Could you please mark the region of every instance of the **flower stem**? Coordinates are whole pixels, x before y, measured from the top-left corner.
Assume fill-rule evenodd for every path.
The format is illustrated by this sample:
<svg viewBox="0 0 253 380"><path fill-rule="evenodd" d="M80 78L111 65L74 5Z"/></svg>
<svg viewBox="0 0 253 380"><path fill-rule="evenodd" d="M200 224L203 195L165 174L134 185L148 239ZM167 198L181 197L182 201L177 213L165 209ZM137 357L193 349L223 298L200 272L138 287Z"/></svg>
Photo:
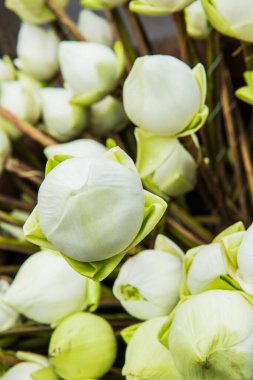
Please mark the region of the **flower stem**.
<svg viewBox="0 0 253 380"><path fill-rule="evenodd" d="M10 157L6 159L5 164L5 170L11 173L15 173L16 174L20 177L26 179L39 186L41 183L44 177L43 173L41 171L35 170L26 164L22 162L15 158Z"/></svg>
<svg viewBox="0 0 253 380"><path fill-rule="evenodd" d="M55 15L60 24L64 26L70 33L74 38L75 40L82 41L86 41L85 35L84 37L82 33L81 33L76 25L69 17L63 9L59 7L55 1L56 0L47 0L47 4L50 9Z"/></svg>
<svg viewBox="0 0 253 380"><path fill-rule="evenodd" d="M26 122L21 120L18 118L13 114L7 110L3 108L0 107L0 116L12 123L16 128L34 140L40 143L41 145L46 146L57 144L57 141L40 131L33 126Z"/></svg>

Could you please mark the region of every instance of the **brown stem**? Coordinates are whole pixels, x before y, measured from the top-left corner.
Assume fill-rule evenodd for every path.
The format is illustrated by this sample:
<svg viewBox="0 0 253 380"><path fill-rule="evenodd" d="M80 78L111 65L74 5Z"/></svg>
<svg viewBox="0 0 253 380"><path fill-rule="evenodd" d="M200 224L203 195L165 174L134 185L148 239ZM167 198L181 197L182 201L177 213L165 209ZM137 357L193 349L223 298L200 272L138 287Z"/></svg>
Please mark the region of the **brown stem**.
<svg viewBox="0 0 253 380"><path fill-rule="evenodd" d="M181 225L171 218L167 218L166 221L169 226L170 226L182 235L188 239L194 244L197 245L201 245L206 243L201 239L197 237L191 232L186 229Z"/></svg>
<svg viewBox="0 0 253 380"><path fill-rule="evenodd" d="M11 209L15 208L19 208L28 211L32 211L33 207L33 205L19 199L14 198L3 194L0 194L0 204L6 206L10 207Z"/></svg>
<svg viewBox="0 0 253 380"><path fill-rule="evenodd" d="M128 73L131 69L133 63L136 57L135 52L133 48L126 29L122 22L120 15L117 9L112 9L114 10L108 10L106 14L107 14L107 18L109 22L114 36L116 40L118 40L122 43L125 52L126 66Z"/></svg>
<svg viewBox="0 0 253 380"><path fill-rule="evenodd" d="M76 25L69 17L63 9L59 7L55 1L56 0L47 0L47 4L50 9L55 15L57 19L71 34L76 40L81 41L86 41L85 35L84 37L82 33L81 33Z"/></svg>
<svg viewBox="0 0 253 380"><path fill-rule="evenodd" d="M130 11L128 5L124 5L124 8L126 12L129 22L129 23L134 34L137 42L140 55L147 55L152 54L151 48L146 36L144 33L142 26L139 19L138 20L138 15Z"/></svg>
<svg viewBox="0 0 253 380"><path fill-rule="evenodd" d="M5 170L9 172L17 174L19 177L24 178L28 180L37 185L40 185L42 181L44 176L43 173L28 166L28 165L21 162L17 159L10 157L5 161Z"/></svg>
<svg viewBox="0 0 253 380"><path fill-rule="evenodd" d="M34 140L40 143L41 145L46 146L57 144L57 141L50 137L46 135L42 132L37 129L33 126L26 122L21 120L18 118L13 114L7 110L3 108L0 107L0 116L7 120L13 124L14 124L16 128Z"/></svg>
<svg viewBox="0 0 253 380"><path fill-rule="evenodd" d="M239 201L243 220L247 225L250 220L249 212L247 202L247 198L245 184L241 168L241 158L239 153L238 144L238 131L236 131L235 119L233 116L235 115L236 105L235 99L231 96L232 92L230 78L228 71L223 64L222 72L221 99L222 107L227 135L233 161L234 170L238 193Z"/></svg>
<svg viewBox="0 0 253 380"><path fill-rule="evenodd" d="M9 275L9 274L13 275L17 273L20 267L19 265L3 265L5 266L0 266L0 274L3 275Z"/></svg>
<svg viewBox="0 0 253 380"><path fill-rule="evenodd" d="M188 54L187 43L187 35L185 25L184 17L184 13L182 12L175 12L177 13L173 13L173 19L175 23L176 27L177 38L178 40L179 46L180 58L185 62L189 64L190 62Z"/></svg>
<svg viewBox="0 0 253 380"><path fill-rule="evenodd" d="M203 159L200 149L196 145L192 137L191 136L187 136L180 139L185 147L191 154L195 160L198 166L201 175L206 185L206 190L208 191L209 195L215 202L217 206L220 211L224 221L228 222L229 218L226 209L226 202L224 201L224 197L222 192L220 189L219 184L217 178L211 169L211 168Z"/></svg>

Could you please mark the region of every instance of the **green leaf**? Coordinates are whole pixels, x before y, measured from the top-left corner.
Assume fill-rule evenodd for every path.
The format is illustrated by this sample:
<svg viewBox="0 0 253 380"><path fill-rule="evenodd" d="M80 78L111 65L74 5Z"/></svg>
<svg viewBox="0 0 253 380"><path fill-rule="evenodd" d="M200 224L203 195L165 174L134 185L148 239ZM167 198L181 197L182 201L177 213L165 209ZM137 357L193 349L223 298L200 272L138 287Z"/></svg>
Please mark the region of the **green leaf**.
<svg viewBox="0 0 253 380"><path fill-rule="evenodd" d="M120 334L126 344L128 344L132 338L134 334L137 330L142 324L143 323L139 323L130 326L120 331Z"/></svg>

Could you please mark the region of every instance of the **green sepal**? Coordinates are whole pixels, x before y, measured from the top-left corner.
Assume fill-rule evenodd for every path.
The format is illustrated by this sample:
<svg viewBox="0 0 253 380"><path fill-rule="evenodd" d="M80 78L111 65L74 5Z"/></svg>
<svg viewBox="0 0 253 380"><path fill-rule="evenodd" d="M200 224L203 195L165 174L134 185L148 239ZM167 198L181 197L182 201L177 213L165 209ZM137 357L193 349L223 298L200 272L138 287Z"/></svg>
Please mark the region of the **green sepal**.
<svg viewBox="0 0 253 380"><path fill-rule="evenodd" d="M239 221L230 226L224 230L213 239L213 243L217 243L221 242L221 240L225 237L238 232L245 231L245 229L244 225L242 221Z"/></svg>
<svg viewBox="0 0 253 380"><path fill-rule="evenodd" d="M31 376L33 380L59 380L58 376L57 376L52 367L48 367L46 368L42 368L42 369L32 373Z"/></svg>
<svg viewBox="0 0 253 380"><path fill-rule="evenodd" d="M69 102L70 104L75 105L87 107L96 102L97 102L105 97L107 94L105 91L97 90L94 91L87 94L79 94L72 97Z"/></svg>
<svg viewBox="0 0 253 380"><path fill-rule="evenodd" d="M247 85L253 88L253 71L248 70L246 71L245 71L243 75L244 77L244 79Z"/></svg>
<svg viewBox="0 0 253 380"><path fill-rule="evenodd" d="M161 16L171 14L171 9L164 7L152 6L148 5L145 1L137 0L132 0L129 5L130 11L141 14L151 16Z"/></svg>
<svg viewBox="0 0 253 380"><path fill-rule="evenodd" d="M235 91L235 93L236 97L248 104L251 105L253 105L253 88L252 88L248 86L244 86Z"/></svg>
<svg viewBox="0 0 253 380"><path fill-rule="evenodd" d="M211 23L213 27L221 33L229 36L233 38L236 38L236 34L230 26L228 22L218 13L213 3L213 0L201 0L202 2L203 7L206 13L210 23Z"/></svg>
<svg viewBox="0 0 253 380"><path fill-rule="evenodd" d="M108 5L108 6L102 2L104 1L94 0L81 0L81 5L87 8L91 8L97 10L108 10L113 8Z"/></svg>
<svg viewBox="0 0 253 380"><path fill-rule="evenodd" d="M207 83L206 74L204 66L200 63L198 63L192 70L194 76L198 84L200 90L201 96L201 104L200 108L202 109L204 107L207 93Z"/></svg>
<svg viewBox="0 0 253 380"><path fill-rule="evenodd" d="M5 6L9 9L13 11L24 21L31 24L43 24L47 22L52 21L56 18L55 14L50 10L45 3L45 0L33 0L35 1L27 0L5 0ZM56 0L56 5L62 8L66 6L69 0Z"/></svg>
<svg viewBox="0 0 253 380"><path fill-rule="evenodd" d="M175 137L180 138L178 137L183 137L189 135L190 135L198 131L205 123L208 117L209 113L209 109L205 104L202 109L196 114L189 125L182 131L178 133Z"/></svg>
<svg viewBox="0 0 253 380"><path fill-rule="evenodd" d="M66 155L56 155L47 160L45 171L45 175L49 174L49 172L55 168L57 166L64 161L68 159L73 158L72 156Z"/></svg>
<svg viewBox="0 0 253 380"><path fill-rule="evenodd" d="M102 289L101 288L101 284L95 281L91 280L89 282L88 280L87 289L86 300L85 311L88 312L93 312L98 308L100 301Z"/></svg>
<svg viewBox="0 0 253 380"><path fill-rule="evenodd" d="M167 237L161 234L158 234L156 238L154 246L154 250L160 250L164 252L167 252L183 260L185 256L184 253L177 244Z"/></svg>
<svg viewBox="0 0 253 380"><path fill-rule="evenodd" d="M46 238L40 227L38 215L38 210L37 206L36 206L28 218L23 227L23 230L25 238L30 242L44 249L58 250L46 239Z"/></svg>
<svg viewBox="0 0 253 380"><path fill-rule="evenodd" d="M167 348L169 349L169 340L170 330L174 317L175 314L180 305L188 299L190 297L183 297L178 303L169 315L167 320L166 320L161 328L158 333L158 339L160 342L162 344Z"/></svg>
<svg viewBox="0 0 253 380"><path fill-rule="evenodd" d="M151 193L144 191L145 202L144 215L143 222L140 230L133 242L122 252L110 258L105 260L86 263L81 262L67 257L63 255L72 268L81 274L89 278L93 279L97 281L101 281L105 279L116 267L120 262L129 250L134 247L138 244L152 231L155 226L159 221L163 215L167 207L166 202L159 197Z"/></svg>
<svg viewBox="0 0 253 380"><path fill-rule="evenodd" d="M12 79L10 80L15 80L17 76L17 73L14 65L11 59L8 55L4 55L2 58L3 62L4 62L8 65L12 75Z"/></svg>
<svg viewBox="0 0 253 380"><path fill-rule="evenodd" d="M132 338L135 333L142 324L143 323L137 323L139 324L135 324L123 329L123 330L120 331L120 334L125 343L128 344Z"/></svg>
<svg viewBox="0 0 253 380"><path fill-rule="evenodd" d="M119 80L122 76L125 70L126 65L126 61L124 49L123 45L120 41L116 41L114 45L114 50L117 60L117 66L116 79Z"/></svg>

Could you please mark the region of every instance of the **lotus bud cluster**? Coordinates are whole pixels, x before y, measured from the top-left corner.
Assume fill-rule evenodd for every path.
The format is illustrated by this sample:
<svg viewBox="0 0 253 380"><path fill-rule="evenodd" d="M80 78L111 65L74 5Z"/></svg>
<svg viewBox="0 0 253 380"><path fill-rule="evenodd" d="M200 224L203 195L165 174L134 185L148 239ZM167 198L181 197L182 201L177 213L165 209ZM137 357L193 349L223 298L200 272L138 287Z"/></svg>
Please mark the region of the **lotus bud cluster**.
<svg viewBox="0 0 253 380"><path fill-rule="evenodd" d="M114 294L120 301L125 310L130 314L139 319L149 319L164 315L169 315L179 300L179 291L183 275L183 253L178 246L163 235L158 235L156 241L154 250L144 250L126 261L122 266L113 288Z"/></svg>

